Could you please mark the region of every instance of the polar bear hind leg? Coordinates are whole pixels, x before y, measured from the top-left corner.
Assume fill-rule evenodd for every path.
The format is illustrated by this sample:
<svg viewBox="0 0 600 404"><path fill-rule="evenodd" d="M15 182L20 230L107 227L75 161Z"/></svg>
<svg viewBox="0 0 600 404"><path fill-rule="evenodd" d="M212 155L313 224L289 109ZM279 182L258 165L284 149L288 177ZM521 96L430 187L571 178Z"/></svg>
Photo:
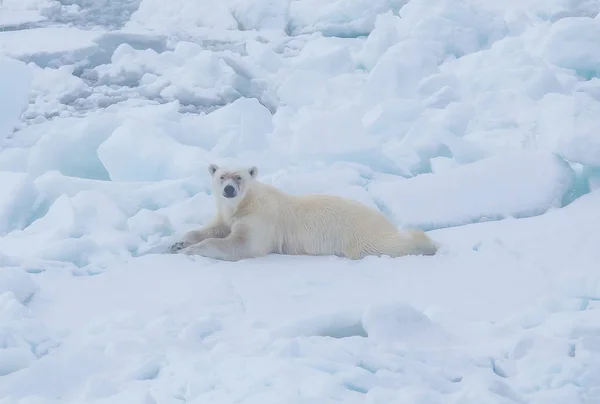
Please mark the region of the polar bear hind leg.
<svg viewBox="0 0 600 404"><path fill-rule="evenodd" d="M344 254L347 258L355 260L363 258L370 255L379 256L401 257L408 255L423 255L428 256L435 255L440 247L434 241L429 238L425 232L419 229L409 229L401 233L386 235L372 242L362 242L352 243L344 249Z"/></svg>

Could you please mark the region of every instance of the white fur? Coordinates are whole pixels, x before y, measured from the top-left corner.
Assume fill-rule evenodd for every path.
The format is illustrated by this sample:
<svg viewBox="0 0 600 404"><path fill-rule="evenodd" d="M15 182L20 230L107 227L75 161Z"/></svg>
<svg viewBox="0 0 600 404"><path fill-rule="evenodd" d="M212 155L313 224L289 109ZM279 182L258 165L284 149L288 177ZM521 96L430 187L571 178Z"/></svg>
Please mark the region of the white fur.
<svg viewBox="0 0 600 404"><path fill-rule="evenodd" d="M172 246L172 251L230 261L263 256L273 253L295 255L336 255L358 260L368 255L397 257L411 254L418 255L434 255L439 248L422 230L410 230L402 233L380 212L351 199L328 195L291 195L256 180L257 168L253 167L249 169L230 170L211 165L208 172L212 175L212 189L216 201L217 213L213 220L200 230L187 233L182 241ZM231 198L224 197L226 185L234 186L236 196Z"/></svg>

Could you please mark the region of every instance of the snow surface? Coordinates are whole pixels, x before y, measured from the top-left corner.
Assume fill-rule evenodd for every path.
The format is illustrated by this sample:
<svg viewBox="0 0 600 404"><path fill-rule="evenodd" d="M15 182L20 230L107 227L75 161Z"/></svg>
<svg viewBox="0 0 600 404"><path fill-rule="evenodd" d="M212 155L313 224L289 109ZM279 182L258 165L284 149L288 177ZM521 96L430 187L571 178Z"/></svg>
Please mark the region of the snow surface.
<svg viewBox="0 0 600 404"><path fill-rule="evenodd" d="M0 404L348 403L489 404L600 404L600 5L596 0L493 1L489 0L260 0L189 1L127 0L0 0ZM233 263L164 253L167 247L187 231L204 225L215 212L206 168L209 163L259 166L259 179L291 193L328 193L354 198L387 214L397 225L421 227L443 246L436 257L375 258L353 261L332 257L271 256Z"/></svg>

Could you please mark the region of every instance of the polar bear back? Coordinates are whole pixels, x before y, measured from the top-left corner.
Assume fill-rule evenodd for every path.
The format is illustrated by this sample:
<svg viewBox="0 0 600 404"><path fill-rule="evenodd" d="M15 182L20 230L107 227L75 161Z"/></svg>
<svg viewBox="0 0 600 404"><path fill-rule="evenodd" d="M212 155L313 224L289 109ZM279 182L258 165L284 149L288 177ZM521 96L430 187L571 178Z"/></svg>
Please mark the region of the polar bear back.
<svg viewBox="0 0 600 404"><path fill-rule="evenodd" d="M253 233L269 244L268 249L271 253L289 254L322 255L336 254L342 256L352 255L353 250L359 251L383 245L387 242L398 242L398 230L382 213L359 202L350 199L332 195L290 195L266 184L256 182L247 198L247 204L239 209L237 214L239 218L249 215L259 219L261 230Z"/></svg>

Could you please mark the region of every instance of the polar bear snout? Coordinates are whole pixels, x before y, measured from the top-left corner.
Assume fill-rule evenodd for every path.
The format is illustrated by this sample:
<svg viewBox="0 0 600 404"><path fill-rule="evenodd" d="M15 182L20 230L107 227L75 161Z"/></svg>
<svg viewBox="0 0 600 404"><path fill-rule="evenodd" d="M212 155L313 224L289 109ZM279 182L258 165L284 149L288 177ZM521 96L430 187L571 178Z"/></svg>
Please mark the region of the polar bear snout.
<svg viewBox="0 0 600 404"><path fill-rule="evenodd" d="M227 184L223 189L223 196L227 198L234 198L237 194L235 187L230 184Z"/></svg>

